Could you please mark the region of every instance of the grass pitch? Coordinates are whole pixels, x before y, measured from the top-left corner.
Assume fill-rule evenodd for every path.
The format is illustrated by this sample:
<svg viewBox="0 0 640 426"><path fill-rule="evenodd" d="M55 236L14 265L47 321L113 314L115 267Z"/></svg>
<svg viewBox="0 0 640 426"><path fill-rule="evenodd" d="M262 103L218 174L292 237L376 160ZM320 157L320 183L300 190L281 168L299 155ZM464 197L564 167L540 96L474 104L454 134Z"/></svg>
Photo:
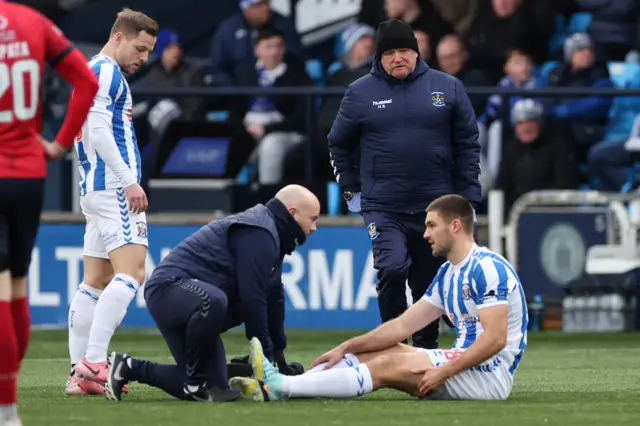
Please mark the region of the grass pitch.
<svg viewBox="0 0 640 426"><path fill-rule="evenodd" d="M396 391L380 391L359 399L347 400L302 400L263 404L248 401L226 404L189 403L176 400L155 389L137 384L132 384L130 393L121 403L114 403L100 397L68 397L63 394L68 371L66 331L34 331L28 356L24 362L19 384L20 410L25 426L92 425L97 424L101 426L218 425L266 426L299 425L395 426L400 425L465 425L482 426L509 425L616 426L640 424L640 334L575 334L547 333L529 334L529 345L516 376L514 390L509 400L502 402L434 402L419 401ZM119 330L112 346L114 350L129 352L132 356L170 363L171 357L161 337L152 331ZM346 333L293 331L288 332L290 345L287 351L287 358L308 365L315 357L351 335ZM225 338L228 357L246 354L248 345L243 333L228 333ZM450 345L451 337L442 337L442 347Z"/></svg>

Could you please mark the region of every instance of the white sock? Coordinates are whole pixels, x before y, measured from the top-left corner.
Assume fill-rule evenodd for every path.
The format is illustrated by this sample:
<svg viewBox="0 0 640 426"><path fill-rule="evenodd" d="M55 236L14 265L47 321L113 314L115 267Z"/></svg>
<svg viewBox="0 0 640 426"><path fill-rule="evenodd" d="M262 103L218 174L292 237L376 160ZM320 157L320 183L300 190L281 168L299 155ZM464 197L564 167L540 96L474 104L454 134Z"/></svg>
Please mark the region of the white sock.
<svg viewBox="0 0 640 426"><path fill-rule="evenodd" d="M108 348L112 337L116 330L123 320L130 302L133 300L140 285L134 278L128 275L119 273L115 275L111 282L103 292L96 306L95 313L91 329L86 356L87 360L92 363L97 363L106 361Z"/></svg>
<svg viewBox="0 0 640 426"><path fill-rule="evenodd" d="M354 366L359 366L360 362L357 356L353 354L349 353L342 357L344 358L331 368L342 368ZM319 372L324 371L325 367L328 363L322 363L311 369L305 372L304 374L311 374Z"/></svg>
<svg viewBox="0 0 640 426"><path fill-rule="evenodd" d="M360 364L359 366L344 368L334 368L313 374L306 374L298 376L283 376L283 392L291 398L320 397L333 398L347 398L360 396L373 391L373 384L371 375L366 364Z"/></svg>
<svg viewBox="0 0 640 426"><path fill-rule="evenodd" d="M79 363L86 352L92 323L97 303L103 291L91 287L82 282L77 290L70 304L68 319L68 339L70 359L72 365Z"/></svg>

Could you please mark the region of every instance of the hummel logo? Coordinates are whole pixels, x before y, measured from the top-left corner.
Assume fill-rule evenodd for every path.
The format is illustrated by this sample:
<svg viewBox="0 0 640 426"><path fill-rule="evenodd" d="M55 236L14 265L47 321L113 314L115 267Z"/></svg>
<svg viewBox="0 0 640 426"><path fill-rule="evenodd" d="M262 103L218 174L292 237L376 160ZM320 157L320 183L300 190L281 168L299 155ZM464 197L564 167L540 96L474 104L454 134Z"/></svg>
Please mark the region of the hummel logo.
<svg viewBox="0 0 640 426"><path fill-rule="evenodd" d="M380 109L384 109L388 104L392 104L392 99L388 99L388 100L377 101L373 101L373 106L377 106L379 110Z"/></svg>

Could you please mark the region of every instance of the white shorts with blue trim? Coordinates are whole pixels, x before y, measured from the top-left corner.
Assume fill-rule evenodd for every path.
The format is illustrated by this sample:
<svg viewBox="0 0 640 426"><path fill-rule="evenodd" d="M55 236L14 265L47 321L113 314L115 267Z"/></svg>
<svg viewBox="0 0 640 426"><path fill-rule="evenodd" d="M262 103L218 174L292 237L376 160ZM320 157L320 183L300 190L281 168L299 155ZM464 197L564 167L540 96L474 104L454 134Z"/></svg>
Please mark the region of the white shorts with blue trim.
<svg viewBox="0 0 640 426"><path fill-rule="evenodd" d="M449 400L505 400L510 395L513 384L513 377L509 370L509 365L500 356L494 356L482 364L462 372L446 380L444 384L426 399ZM465 349L423 349L418 349L427 353L433 365L438 366L458 357L463 353Z"/></svg>
<svg viewBox="0 0 640 426"><path fill-rule="evenodd" d="M86 225L84 241L83 255L93 257L109 259L108 253L126 244L136 244L148 246L146 213L136 213L130 212L126 197L123 189L108 189L88 193L80 197L80 204L86 219Z"/></svg>

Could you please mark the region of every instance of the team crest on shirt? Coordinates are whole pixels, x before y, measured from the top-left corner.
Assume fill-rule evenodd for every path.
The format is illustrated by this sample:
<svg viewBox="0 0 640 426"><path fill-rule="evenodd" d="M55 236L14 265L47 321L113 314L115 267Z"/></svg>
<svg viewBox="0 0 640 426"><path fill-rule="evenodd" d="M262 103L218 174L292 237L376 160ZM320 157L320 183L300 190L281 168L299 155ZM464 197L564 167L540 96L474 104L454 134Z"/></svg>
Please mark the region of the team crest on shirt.
<svg viewBox="0 0 640 426"><path fill-rule="evenodd" d="M440 92L432 92L431 95L432 104L437 107L442 107L446 105L445 100L444 93Z"/></svg>
<svg viewBox="0 0 640 426"><path fill-rule="evenodd" d="M375 240L380 234L377 230L377 228L375 222L371 222L367 227L367 230L368 234L371 239L371 240Z"/></svg>
<svg viewBox="0 0 640 426"><path fill-rule="evenodd" d="M147 226L145 222L136 222L138 237L143 238L148 238L147 230Z"/></svg>
<svg viewBox="0 0 640 426"><path fill-rule="evenodd" d="M462 293L463 297L465 300L469 300L471 296L470 292L470 288L468 284L466 283L465 282L462 288Z"/></svg>

